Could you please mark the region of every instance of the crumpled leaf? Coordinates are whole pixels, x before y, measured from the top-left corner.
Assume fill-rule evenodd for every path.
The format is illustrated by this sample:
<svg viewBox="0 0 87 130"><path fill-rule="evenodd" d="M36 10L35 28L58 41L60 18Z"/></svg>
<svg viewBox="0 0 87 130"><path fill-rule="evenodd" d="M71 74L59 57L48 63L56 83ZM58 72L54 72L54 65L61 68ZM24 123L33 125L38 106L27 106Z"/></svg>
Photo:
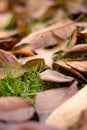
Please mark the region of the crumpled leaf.
<svg viewBox="0 0 87 130"><path fill-rule="evenodd" d="M67 87L68 86L59 88L43 91L45 92L39 92L36 96L35 104L35 108L39 116L41 122L45 121L47 118L52 112L55 108L59 106L66 100L72 96L76 93L78 89L77 86L77 81L73 82L71 86L69 88Z"/></svg>
<svg viewBox="0 0 87 130"><path fill-rule="evenodd" d="M3 121L10 122L8 121L19 122L28 120L32 118L34 114L34 108L25 100L21 98L17 97L3 97L1 98L0 99L0 121Z"/></svg>
<svg viewBox="0 0 87 130"><path fill-rule="evenodd" d="M56 71L50 70L49 69L41 73L40 74L41 79L45 81L49 81L53 82L62 83L72 82L74 79L74 78L67 76Z"/></svg>

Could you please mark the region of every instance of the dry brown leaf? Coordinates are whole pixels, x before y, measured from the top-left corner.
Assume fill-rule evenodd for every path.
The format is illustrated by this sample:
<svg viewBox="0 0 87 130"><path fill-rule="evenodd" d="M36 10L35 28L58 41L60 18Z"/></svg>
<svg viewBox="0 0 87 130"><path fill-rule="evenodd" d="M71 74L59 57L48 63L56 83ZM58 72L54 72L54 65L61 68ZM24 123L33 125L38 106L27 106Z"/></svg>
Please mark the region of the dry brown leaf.
<svg viewBox="0 0 87 130"><path fill-rule="evenodd" d="M0 98L0 121L7 121L5 122L13 121L18 122L27 120L32 118L34 114L34 108L25 100L21 98L17 97L4 97Z"/></svg>
<svg viewBox="0 0 87 130"><path fill-rule="evenodd" d="M69 26L67 25L73 23L70 21L63 21L65 22L61 22L57 24L50 26L49 27L39 31L32 33L28 36L21 40L15 47L15 49L20 48L22 47L22 43L24 46L24 43L28 43L29 45L25 47L26 49L33 50L44 47L52 46L57 44L57 41L53 38L51 30L52 31L61 30L62 28L62 30L61 34L62 32L65 36L63 29L63 28ZM72 31L72 30L71 26L69 30ZM70 35L70 31L69 34L67 35ZM67 36L63 37L66 38L66 37Z"/></svg>
<svg viewBox="0 0 87 130"><path fill-rule="evenodd" d="M18 60L15 58L15 56L10 53L0 49L0 67L4 67L11 66L13 68L17 67L19 64Z"/></svg>
<svg viewBox="0 0 87 130"><path fill-rule="evenodd" d="M26 45L26 43L30 44L26 46L25 49L32 50L34 51L39 48L43 48L56 45L58 44L58 40L57 42L52 35L52 32L56 34L54 35L58 35L58 37L60 37L64 39L67 39L72 33L75 29L77 25L80 26L85 26L83 27L87 26L87 24L85 23L74 23L70 21L66 21L59 23L55 25L53 25L47 28L42 30L35 33L33 33L26 37L17 44L14 48L14 49L18 49L24 47L24 42ZM23 47L22 45L23 43Z"/></svg>
<svg viewBox="0 0 87 130"><path fill-rule="evenodd" d="M29 67L30 69L34 69L35 70L36 69L37 70L45 67L45 63L43 58L34 58L36 59L31 59L26 62L23 66L23 68Z"/></svg>
<svg viewBox="0 0 87 130"><path fill-rule="evenodd" d="M79 125L80 121L80 116L81 118L82 113L87 107L87 100L86 102L87 94L87 84L85 87L80 90L72 97L65 102L54 110L48 118L45 123L53 126L66 129L70 128L74 128Z"/></svg>
<svg viewBox="0 0 87 130"><path fill-rule="evenodd" d="M67 76L56 71L54 71L49 69L47 70L46 70L40 74L41 79L45 81L49 81L53 82L62 83L72 82L74 79L74 78Z"/></svg>
<svg viewBox="0 0 87 130"><path fill-rule="evenodd" d="M10 53L0 49L0 77L1 79L5 78L6 73L8 68L10 67L11 73L12 73L14 77L21 76L23 73L24 75L25 70L26 69L22 67L19 62L16 58L15 56ZM19 70L20 68L20 72Z"/></svg>
<svg viewBox="0 0 87 130"><path fill-rule="evenodd" d="M59 130L61 129L57 129L53 127L49 127L41 123L39 123L31 121L32 122L27 122L23 123L22 121L22 123L14 124L10 124L0 125L0 130Z"/></svg>
<svg viewBox="0 0 87 130"><path fill-rule="evenodd" d="M55 38L59 45L61 45L64 41L65 43L65 39L62 38L57 35L52 31L50 32L52 32L52 36Z"/></svg>
<svg viewBox="0 0 87 130"><path fill-rule="evenodd" d="M23 65L27 63L27 62L35 59L42 58L38 55L33 55L35 56L27 57L23 57L18 59L21 64Z"/></svg>
<svg viewBox="0 0 87 130"><path fill-rule="evenodd" d="M69 88L67 87L68 86L59 88L43 91L45 92L40 92L36 95L35 106L35 107L40 119L41 122L42 120L42 122L46 120L47 118L52 112L56 107L60 106L60 104L61 104L66 100L72 96L76 93L78 89L77 88L77 81L75 81Z"/></svg>
<svg viewBox="0 0 87 130"><path fill-rule="evenodd" d="M82 55L83 54L87 54L87 44L80 44L76 45L69 50L68 52L70 52L72 54Z"/></svg>
<svg viewBox="0 0 87 130"><path fill-rule="evenodd" d="M74 69L80 72L82 72L86 74L87 74L87 60L67 60L66 63L68 65Z"/></svg>
<svg viewBox="0 0 87 130"><path fill-rule="evenodd" d="M73 74L77 76L77 77L82 79L83 81L87 82L87 80L78 70L77 66L74 67L77 69L73 69L75 68L68 64L68 62L69 60L59 60L55 62L54 61L53 66L58 68L59 71L62 69L60 68L65 69L69 71ZM80 67L82 70L83 72L84 67L82 68ZM77 60L77 62L78 62L78 61ZM85 62L85 61L84 60L84 62Z"/></svg>
<svg viewBox="0 0 87 130"><path fill-rule="evenodd" d="M18 39L14 38L0 38L0 49L2 49L8 51L12 49L19 41Z"/></svg>

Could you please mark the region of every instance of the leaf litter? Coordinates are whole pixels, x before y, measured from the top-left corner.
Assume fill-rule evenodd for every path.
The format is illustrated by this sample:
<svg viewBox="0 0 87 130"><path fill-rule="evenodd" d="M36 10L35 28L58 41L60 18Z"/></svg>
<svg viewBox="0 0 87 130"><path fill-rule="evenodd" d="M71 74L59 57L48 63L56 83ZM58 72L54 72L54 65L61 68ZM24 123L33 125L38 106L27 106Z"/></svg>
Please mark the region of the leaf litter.
<svg viewBox="0 0 87 130"><path fill-rule="evenodd" d="M38 130L81 130L87 129L86 121L87 113L87 105L86 101L87 95L86 93L87 89L87 8L86 10L87 4L86 0L79 1L54 0L38 0L38 2L34 0L28 0L24 1L20 0L6 0L8 1L2 0L4 1L0 1L0 58L0 130L23 130L27 129Z"/></svg>

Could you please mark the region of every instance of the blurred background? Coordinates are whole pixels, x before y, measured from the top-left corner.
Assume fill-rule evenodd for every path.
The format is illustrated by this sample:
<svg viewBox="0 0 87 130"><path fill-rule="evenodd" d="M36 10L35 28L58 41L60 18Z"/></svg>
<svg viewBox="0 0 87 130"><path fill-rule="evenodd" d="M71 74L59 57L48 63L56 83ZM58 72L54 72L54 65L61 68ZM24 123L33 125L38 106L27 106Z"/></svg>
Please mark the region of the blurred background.
<svg viewBox="0 0 87 130"><path fill-rule="evenodd" d="M17 31L21 38L27 35L32 32L43 28L58 22L66 19L82 21L87 21L87 0L0 0L0 30L11 30L9 31L16 30L13 32ZM1 33L0 36L3 36L3 32L2 34Z"/></svg>

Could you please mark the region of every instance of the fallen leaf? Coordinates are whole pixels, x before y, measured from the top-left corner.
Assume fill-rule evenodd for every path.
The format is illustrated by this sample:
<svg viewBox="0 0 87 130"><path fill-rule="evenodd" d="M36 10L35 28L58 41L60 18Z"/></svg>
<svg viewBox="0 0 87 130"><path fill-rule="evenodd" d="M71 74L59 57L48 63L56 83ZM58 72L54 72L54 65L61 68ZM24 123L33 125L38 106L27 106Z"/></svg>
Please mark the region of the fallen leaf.
<svg viewBox="0 0 87 130"><path fill-rule="evenodd" d="M0 78L3 79L4 79L8 68L10 67L11 73L12 73L14 77L21 76L23 73L24 75L25 69L26 68L23 68L21 64L19 62L15 56L10 53L3 50L0 50ZM20 68L20 72L19 70Z"/></svg>
<svg viewBox="0 0 87 130"><path fill-rule="evenodd" d="M0 49L2 49L8 51L12 49L19 41L18 39L12 38L0 38Z"/></svg>
<svg viewBox="0 0 87 130"><path fill-rule="evenodd" d="M47 69L49 70L46 70L40 74L41 79L45 81L55 82L60 83L64 83L71 82L75 79L74 78L67 76L56 71L51 70Z"/></svg>
<svg viewBox="0 0 87 130"><path fill-rule="evenodd" d="M82 114L82 113L87 107L87 101L86 103L87 93L86 95L87 91L87 86L85 86L85 87L78 91L76 94L66 101L61 105L55 109L47 119L45 123L49 125L50 125L60 128L66 129L71 128L75 128L75 126L78 126L80 122L79 123L80 119L80 118Z"/></svg>
<svg viewBox="0 0 87 130"><path fill-rule="evenodd" d="M52 31L53 31L64 29L64 26L66 28L67 27L73 22L69 21L64 21L66 22L62 22L51 26L45 29L38 31L35 33L35 32L26 37L15 46L14 49L21 48L22 48L22 43L24 46L24 43L28 43L29 45L25 47L25 48L29 50L33 50L44 47L52 46L57 44L56 40L53 38L51 30ZM72 28L70 25L71 28L69 29L72 33ZM62 32L64 35L64 31L62 30L61 34ZM71 34L69 33L67 37ZM63 38L60 36L59 36L59 37Z"/></svg>
<svg viewBox="0 0 87 130"><path fill-rule="evenodd" d="M78 77L78 78L82 79L83 81L87 82L87 79L80 72L87 71L85 70L84 66L81 67L80 64L78 64L79 61L76 61L75 64L78 65L79 68L77 68L77 66L75 66L75 68L73 67L73 65L70 65L68 63L69 60L59 60L53 63L53 65L54 67L57 67L60 72L61 69L64 69L62 71L63 72L64 70L67 70ZM86 65L86 61L83 61L85 64ZM71 62L74 62L73 60L70 60ZM80 70L79 69L80 68ZM79 71L81 71L79 72Z"/></svg>
<svg viewBox="0 0 87 130"><path fill-rule="evenodd" d="M81 56L83 54L87 54L87 44L79 44L77 45L76 45L69 50L68 52L70 52L72 54L76 54Z"/></svg>
<svg viewBox="0 0 87 130"><path fill-rule="evenodd" d="M77 81L75 81L69 88L67 87L68 86L59 88L43 91L45 92L39 92L36 96L35 104L35 108L39 116L41 122L44 122L47 118L53 111L56 107L60 106L63 102L72 96L76 93L78 89L77 86Z"/></svg>
<svg viewBox="0 0 87 130"><path fill-rule="evenodd" d="M57 129L53 127L47 126L43 124L35 122L31 121L33 122L27 122L25 123L21 122L23 123L13 124L7 124L3 126L4 125L1 126L0 124L0 130L59 130L61 129Z"/></svg>
<svg viewBox="0 0 87 130"><path fill-rule="evenodd" d="M67 65L71 66L72 68L80 72L82 72L86 74L87 74L87 61L85 60L68 60L66 61L65 61Z"/></svg>
<svg viewBox="0 0 87 130"><path fill-rule="evenodd" d="M11 121L15 122L19 122L31 119L33 117L34 113L34 108L25 100L21 98L17 97L3 97L1 98L0 99L0 121L4 121L9 122L9 121L13 122Z"/></svg>
<svg viewBox="0 0 87 130"><path fill-rule="evenodd" d="M45 63L43 58L35 58L37 59L32 59L27 61L23 66L25 68L30 67L28 68L33 69L40 70L40 69L45 67Z"/></svg>

